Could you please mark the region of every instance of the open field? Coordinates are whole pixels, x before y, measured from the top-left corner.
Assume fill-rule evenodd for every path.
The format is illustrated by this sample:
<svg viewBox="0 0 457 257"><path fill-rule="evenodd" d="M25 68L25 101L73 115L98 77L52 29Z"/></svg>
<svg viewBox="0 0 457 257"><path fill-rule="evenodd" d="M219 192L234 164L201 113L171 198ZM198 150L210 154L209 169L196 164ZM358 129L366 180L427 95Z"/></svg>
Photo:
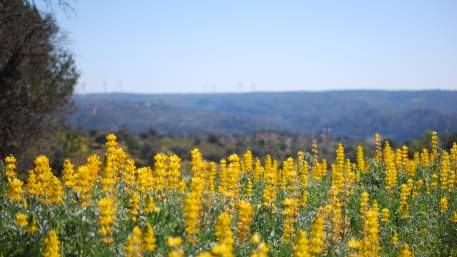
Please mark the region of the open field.
<svg viewBox="0 0 457 257"><path fill-rule="evenodd" d="M78 167L66 159L60 178L50 167L48 157L38 156L24 181L19 178L16 160L13 156L6 157L1 172L0 197L0 256L207 256L365 256L457 256L457 204L456 195L457 143L447 150L441 147L437 133L433 132L430 139L431 148L413 153L405 146L393 150L388 141L382 143L380 134L376 134L372 149L357 148L356 159L348 160L342 144L337 146L335 160L326 160L319 156L319 145L313 144L310 152L299 151L279 164L273 155L254 156L251 151L229 155L218 163L205 160L204 155L196 148L190 152L191 162L184 162L177 155L166 153L155 154L153 166L136 167L132 157L119 146L115 134L108 135L103 154L87 156L87 161ZM374 152L374 156L365 156L363 152Z"/></svg>

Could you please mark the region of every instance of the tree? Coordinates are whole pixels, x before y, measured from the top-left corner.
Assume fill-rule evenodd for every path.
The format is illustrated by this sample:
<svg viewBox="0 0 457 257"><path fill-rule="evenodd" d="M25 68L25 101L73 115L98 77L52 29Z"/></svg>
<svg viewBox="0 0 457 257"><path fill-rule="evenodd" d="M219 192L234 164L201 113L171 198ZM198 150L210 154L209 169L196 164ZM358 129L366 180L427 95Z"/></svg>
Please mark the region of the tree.
<svg viewBox="0 0 457 257"><path fill-rule="evenodd" d="M18 154L52 133L58 125L62 124L64 112L69 109L71 96L79 75L76 69L72 55L62 45L63 39L55 20L52 15L40 12L34 3L22 0L0 0L0 156L3 157L8 154Z"/></svg>

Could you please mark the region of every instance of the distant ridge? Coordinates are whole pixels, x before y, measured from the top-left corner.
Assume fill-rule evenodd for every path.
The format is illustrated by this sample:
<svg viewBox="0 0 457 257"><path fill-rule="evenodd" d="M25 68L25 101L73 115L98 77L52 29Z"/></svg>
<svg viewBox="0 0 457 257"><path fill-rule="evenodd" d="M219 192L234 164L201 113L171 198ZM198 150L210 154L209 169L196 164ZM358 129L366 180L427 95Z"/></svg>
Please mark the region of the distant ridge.
<svg viewBox="0 0 457 257"><path fill-rule="evenodd" d="M262 130L273 130L299 134L316 132L325 130L336 136L345 136L355 138L368 137L378 131L386 137L398 140L405 140L419 136L426 130L435 129L440 132L457 132L457 91L435 90L416 91L348 90L346 91L316 91L275 92L227 93L169 94L146 94L124 93L93 94L77 95L73 97L77 110L68 120L69 126L87 129L101 129L108 130L127 129L140 132L153 128L165 134L204 135L211 133L224 134L244 133Z"/></svg>

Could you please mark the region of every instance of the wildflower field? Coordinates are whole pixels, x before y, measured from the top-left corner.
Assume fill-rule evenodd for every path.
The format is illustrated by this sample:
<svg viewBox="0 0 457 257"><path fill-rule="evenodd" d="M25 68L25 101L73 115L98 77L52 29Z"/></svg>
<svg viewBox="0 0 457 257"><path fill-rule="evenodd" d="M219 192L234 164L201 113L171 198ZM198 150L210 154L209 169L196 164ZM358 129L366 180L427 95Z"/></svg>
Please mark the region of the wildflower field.
<svg viewBox="0 0 457 257"><path fill-rule="evenodd" d="M57 177L51 168L47 157L39 156L35 159L34 168L26 173L26 178L22 178L16 168L16 159L12 156L5 157L0 180L0 256L167 256L171 257L190 256L254 256L354 256L374 257L379 256L457 256L457 204L456 195L457 143L450 149L441 149L438 136L434 131L431 140L431 147L420 152L409 152L406 146L394 150L387 141L382 143L380 134L375 134L375 156L364 156L364 149L359 145L356 160L346 159L343 144L335 149L335 160L326 160L319 157L318 145L313 144L311 153L299 152L280 162L269 156L253 156L252 152L233 154L217 163L205 161L204 156L198 149L191 150L189 163L182 161L177 155L166 153L155 154L153 167L136 167L132 158L119 146L115 134L108 135L104 155L91 155L83 165L76 166L68 159L63 164L62 177Z"/></svg>

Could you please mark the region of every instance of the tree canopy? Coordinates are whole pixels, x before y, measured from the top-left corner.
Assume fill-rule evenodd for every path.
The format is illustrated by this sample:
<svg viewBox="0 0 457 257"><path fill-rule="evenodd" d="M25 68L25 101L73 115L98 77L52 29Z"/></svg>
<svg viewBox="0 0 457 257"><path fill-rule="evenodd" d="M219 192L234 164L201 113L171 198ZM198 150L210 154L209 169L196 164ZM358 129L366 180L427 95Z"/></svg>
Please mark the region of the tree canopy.
<svg viewBox="0 0 457 257"><path fill-rule="evenodd" d="M57 125L61 124L63 112L67 110L70 105L70 97L73 92L79 75L71 53L63 47L63 36L52 14L40 12L33 2L21 0L0 0L0 116L0 157L11 153L16 154L37 143L41 139L53 132Z"/></svg>

